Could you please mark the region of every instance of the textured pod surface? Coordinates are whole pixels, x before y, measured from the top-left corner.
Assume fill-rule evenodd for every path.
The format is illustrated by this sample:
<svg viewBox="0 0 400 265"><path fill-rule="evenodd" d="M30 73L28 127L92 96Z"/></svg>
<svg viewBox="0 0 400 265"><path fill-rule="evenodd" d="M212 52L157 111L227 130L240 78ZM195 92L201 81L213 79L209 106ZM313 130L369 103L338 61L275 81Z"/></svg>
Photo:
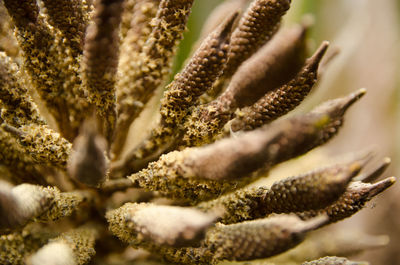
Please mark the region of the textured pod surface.
<svg viewBox="0 0 400 265"><path fill-rule="evenodd" d="M321 214L327 214L329 218L329 223L335 222L347 218L351 216L363 208L367 202L377 195L382 192L386 189L394 184L396 180L394 177L392 177L373 184L363 183L358 181L351 183L344 194L335 202L331 205L319 211L308 211L298 214L302 219L306 219Z"/></svg>
<svg viewBox="0 0 400 265"><path fill-rule="evenodd" d="M172 82L167 87L162 100L160 110L161 120L151 132L148 138L143 141L140 145L129 153L123 162L124 166L129 168L129 171L124 173L130 173L141 168L136 165L138 161L154 154L160 153L171 147L177 140L175 136L181 134L180 129L182 121L188 113L190 107L196 104L200 95L209 89L217 78L221 75L225 65L229 46L229 39L232 26L237 16L237 12L231 16L205 39L202 44L182 71L181 73L177 74Z"/></svg>
<svg viewBox="0 0 400 265"><path fill-rule="evenodd" d="M302 265L367 265L370 263L364 262L357 262L351 261L346 258L338 257L325 257L320 259L312 261L302 263Z"/></svg>
<svg viewBox="0 0 400 265"><path fill-rule="evenodd" d="M285 216L283 217L276 217L269 219L245 222L240 224L228 225L222 225L218 226L208 234L205 243L209 249L215 253L213 259L218 260L248 260L264 258L278 254L300 243L304 238L305 234L309 231L317 228L327 220L323 217L314 219L307 222L302 222L298 219L292 216Z"/></svg>
<svg viewBox="0 0 400 265"><path fill-rule="evenodd" d="M110 229L122 240L130 243L134 245L139 245L144 242L151 242L157 245L167 245L176 247L191 246L196 246L204 238L206 229L213 225L216 218L215 214L206 214L194 209L169 206L165 206L146 204L127 204L117 210L107 213L107 217L110 224Z"/></svg>
<svg viewBox="0 0 400 265"><path fill-rule="evenodd" d="M312 264L348 264L349 260L329 256L343 257L388 244L388 236L371 236L349 229L312 231L350 216L359 210L371 199L395 183L394 177L373 183L388 167L391 159L385 158L376 166L359 173L371 157L356 156L328 167L310 171L311 167L330 159L331 149L312 152L305 164L303 159L278 165L290 159L296 159L333 138L342 126L347 109L366 93L364 88L342 98L330 100L305 113L315 103L313 98L304 104L296 115L273 121L296 107L319 81L318 68L325 75L326 65L335 52L320 62L328 45L325 41L309 59L305 59L308 46L319 39L320 25L306 38L305 33L310 24L305 20L298 26L286 28L299 15L295 9L278 33L282 17L291 5L290 0L39 0L3 0L0 6L0 264L52 265L217 264L238 261L248 264L293 265L308 261ZM353 12L357 19L344 19L338 24L345 26L332 43L357 43L346 40L349 36L363 44L356 51L370 49L364 37L376 39L382 45L389 45L381 34L390 35L390 26L379 32L374 27L391 20L388 8L383 19L371 19L371 25L362 20L368 4L351 4L339 14L335 11L342 3L329 3L329 12L317 17L319 23L330 16L344 18ZM373 87L387 87L386 80L391 71L389 60L376 60L377 45L373 45L373 52L359 60L343 51L338 67L346 57L369 68L385 61L371 77L344 68L340 78L358 85L359 78L375 78L379 83L364 84ZM222 3L209 19L195 48L177 47L187 28L197 30L197 13L188 20L190 12ZM379 131L387 114L380 121L367 109L362 119L351 119L351 130L359 139L345 135L349 145L356 145L365 131L365 118ZM329 93L344 93L350 83L334 84L330 75L326 80L337 87ZM392 105L388 99L383 106L372 89L373 105L382 111ZM390 0L377 3L372 18L389 4ZM170 76L184 61L188 63L174 77ZM355 20L358 34L348 34ZM197 32L191 32L185 36L189 41ZM308 172L291 178L295 172ZM311 236L299 245L310 231ZM190 50L195 52L183 59Z"/></svg>
<svg viewBox="0 0 400 265"><path fill-rule="evenodd" d="M230 125L232 131L249 130L262 126L264 124L268 123L294 109L308 94L317 80L317 74L318 66L328 46L328 42L324 42L311 58L308 59L298 74L290 81L286 84L274 90L269 92L251 106L236 112L236 116Z"/></svg>
<svg viewBox="0 0 400 265"><path fill-rule="evenodd" d="M321 209L331 204L344 193L348 184L355 175L361 170L363 161L355 161L351 163L342 165L336 165L331 167L313 171L299 176L286 178L273 184L270 188L266 187L251 188L239 190L228 195L222 196L215 200L198 204L199 208L205 210L217 207L222 207L225 211L221 221L224 223L235 223L240 221L265 217L272 213L288 213L301 211L305 211L309 209Z"/></svg>

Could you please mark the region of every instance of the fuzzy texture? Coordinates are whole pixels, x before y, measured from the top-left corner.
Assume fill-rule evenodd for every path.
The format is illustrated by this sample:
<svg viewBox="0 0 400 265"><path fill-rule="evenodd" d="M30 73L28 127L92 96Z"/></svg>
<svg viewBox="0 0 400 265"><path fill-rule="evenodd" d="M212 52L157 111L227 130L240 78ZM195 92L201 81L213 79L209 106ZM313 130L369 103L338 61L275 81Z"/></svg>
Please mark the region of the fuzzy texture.
<svg viewBox="0 0 400 265"><path fill-rule="evenodd" d="M255 180L267 177L277 164L303 155L333 138L343 125L346 111L365 94L364 88L344 97L326 101L310 111L271 122L290 111L303 100L317 81L318 65L327 47L326 41L307 61L305 23L276 34L282 17L291 4L289 0L230 0L221 5L208 21L201 44L170 84L166 83L176 49L186 27L193 0L42 0L3 0L0 6L0 61L0 264L35 265L134 264L216 264L226 261L244 261L250 264L299 264L309 260L311 264L347 262L343 257L317 259L326 256L345 256L387 244L388 237L356 235L345 230L340 234L312 233L309 239L297 247L311 231L348 217L362 209L368 201L395 183L394 177L375 182L391 162L387 157L369 171L359 173L372 156L356 156L330 166L292 177L283 176L271 185L256 185ZM160 102L150 99L156 90L166 89ZM158 116L152 123L147 119L157 108ZM244 8L242 14L233 8ZM223 129L233 132L229 136ZM10 38L13 30L16 38Z"/></svg>

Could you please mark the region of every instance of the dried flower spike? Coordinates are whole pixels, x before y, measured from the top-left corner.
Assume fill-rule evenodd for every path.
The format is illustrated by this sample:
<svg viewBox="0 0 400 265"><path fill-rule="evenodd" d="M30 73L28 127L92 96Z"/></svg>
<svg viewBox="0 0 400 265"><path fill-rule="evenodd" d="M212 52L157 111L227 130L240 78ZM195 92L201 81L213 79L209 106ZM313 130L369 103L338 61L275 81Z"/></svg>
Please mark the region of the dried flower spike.
<svg viewBox="0 0 400 265"><path fill-rule="evenodd" d="M193 246L198 246L200 241L204 238L207 228L213 225L216 218L216 214L205 214L195 209L170 206L166 206L147 204L136 204L128 203L116 210L107 213L107 218L110 224L110 228L120 239L136 246L140 246L150 242L156 245L164 245L176 247Z"/></svg>
<svg viewBox="0 0 400 265"><path fill-rule="evenodd" d="M141 112L144 106L149 100L158 86L160 86L166 77L178 44L183 34L193 1L194 0L162 0L155 18L152 23L152 31L134 65L126 65L130 68L122 71L128 74L123 76L117 84L117 99L118 103L117 107L118 117L116 128L118 133L115 137L114 142L113 152L117 154L121 151L126 139L127 131L133 120L137 118Z"/></svg>
<svg viewBox="0 0 400 265"><path fill-rule="evenodd" d="M249 260L269 257L280 253L302 242L307 232L316 229L325 223L327 218L323 216L318 218L313 219L307 222L302 222L293 216L279 216L274 218L246 222L230 225L220 225L208 233L205 241L205 245L214 252L213 260Z"/></svg>
<svg viewBox="0 0 400 265"><path fill-rule="evenodd" d="M91 187L97 187L106 180L108 165L108 160L106 156L107 148L107 144L106 140L98 131L96 124L94 120L88 120L83 125L80 133L74 142L74 151L69 158L68 165L68 172L73 179L81 183Z"/></svg>
<svg viewBox="0 0 400 265"><path fill-rule="evenodd" d="M197 148L189 148L179 152L175 151L162 156L158 161L150 163L147 168L130 176L134 186L159 191L168 196L189 199L193 201L212 199L236 186L242 186L253 179L248 176L257 170L274 165L304 153L327 141L335 135L341 124L345 110L360 97L360 92L338 99L326 102L309 113L281 121L266 127L244 134L237 138L225 139L208 146ZM218 164L212 163L219 160ZM222 180L229 180L223 183Z"/></svg>
<svg viewBox="0 0 400 265"><path fill-rule="evenodd" d="M329 223L333 223L351 216L363 208L366 203L374 197L386 189L394 184L396 180L394 177L390 177L374 184L364 183L358 181L350 183L350 184L345 193L335 202L331 205L322 210L316 211L307 211L297 214L303 219L308 219L308 218L322 214L326 214L329 218Z"/></svg>
<svg viewBox="0 0 400 265"><path fill-rule="evenodd" d="M324 54L328 47L328 42L323 42L318 50L306 62L296 77L286 84L281 87L269 92L255 103L252 106L242 109L236 113L236 118L231 122L230 127L234 132L241 130L251 130L261 126L287 113L296 107L308 94L317 80L317 74L318 66Z"/></svg>
<svg viewBox="0 0 400 265"><path fill-rule="evenodd" d="M177 141L176 136L180 134L179 127L187 114L191 106L195 105L198 101L199 96L209 89L217 78L221 75L225 65L228 51L230 34L232 26L238 14L236 13L230 17L204 40L202 44L185 67L181 73L176 75L172 83L168 86L161 103L160 114L161 112L161 120L151 132L148 138L136 148L130 152L122 163L123 167L129 167L131 172L139 168L135 164L151 155L160 153L171 147Z"/></svg>
<svg viewBox="0 0 400 265"><path fill-rule="evenodd" d="M357 262L351 261L346 258L336 257L325 257L320 259L312 261L302 263L302 265L369 265L369 263L367 262Z"/></svg>
<svg viewBox="0 0 400 265"><path fill-rule="evenodd" d="M50 240L50 243L47 244L40 249L28 259L28 265L43 265L60 264L65 265L81 265L86 264L95 253L94 246L95 240L98 236L97 232L94 228L80 227L82 228L75 229L62 234L58 237Z"/></svg>
<svg viewBox="0 0 400 265"><path fill-rule="evenodd" d="M0 6L0 264L17 265L154 264L217 264L221 262L244 261L250 264L287 265L302 264L356 264L342 257L388 244L388 237L359 235L345 230L341 233L312 232L310 238L300 245L309 232L352 215L363 207L365 203L394 183L394 176L372 184L390 164L387 158L370 171L360 174L370 156L357 156L348 161L293 177L283 178L269 186L255 186L254 180L267 176L268 171L278 164L300 156L330 140L341 128L346 110L366 92L364 88L344 97L325 102L309 112L273 121L296 107L308 94L317 80L318 68L329 43L324 42L310 58L306 60L306 23L278 32L282 17L290 7L291 0L225 0L209 19L201 37L183 69L167 84L177 46L183 35L195 0L3 0ZM139 248L149 252L136 261L132 248ZM165 87L163 99L157 97ZM157 117L152 123L148 121L150 116ZM321 64L324 71L327 60Z"/></svg>
<svg viewBox="0 0 400 265"><path fill-rule="evenodd" d="M312 209L321 209L331 204L342 195L351 179L357 175L366 162L362 160L356 160L346 164L337 165L309 172L299 176L284 179L275 183L269 188L265 187L261 187L249 189L243 189L220 197L212 201L202 203L197 206L201 209L205 210L217 207L221 207L225 210L221 222L226 223L236 223L244 220L248 220L265 217L273 213L290 213Z"/></svg>
<svg viewBox="0 0 400 265"><path fill-rule="evenodd" d="M192 111L192 115L187 119L184 125L185 131L181 145L188 146L198 146L212 142L216 135L220 133L222 128L225 124L232 116L235 110L242 107L251 105L255 102L267 92L284 84L291 79L300 68L304 61L305 47L305 27L299 26L291 29L280 34L272 41L266 45L250 58L242 64L233 77L229 85L222 95L208 104L202 105Z"/></svg>
<svg viewBox="0 0 400 265"><path fill-rule="evenodd" d="M94 23L89 25L85 40L85 45L83 55L83 81L89 102L95 106L103 133L109 142L112 140L114 127L116 122L116 103L115 80L117 70L119 49L119 42L118 31L121 18L123 0L116 1L96 0L95 5Z"/></svg>

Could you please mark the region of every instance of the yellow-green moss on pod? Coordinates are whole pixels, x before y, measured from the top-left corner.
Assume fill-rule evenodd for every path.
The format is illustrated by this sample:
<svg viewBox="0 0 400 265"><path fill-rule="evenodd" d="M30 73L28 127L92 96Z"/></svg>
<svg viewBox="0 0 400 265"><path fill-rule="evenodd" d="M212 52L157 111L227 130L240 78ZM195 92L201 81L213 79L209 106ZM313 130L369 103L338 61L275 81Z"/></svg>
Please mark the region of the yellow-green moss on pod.
<svg viewBox="0 0 400 265"><path fill-rule="evenodd" d="M5 166L13 172L11 180L16 183L21 183L23 182L39 184L46 184L46 181L44 179L43 173L31 156L20 146L14 136L8 132L4 130L5 129L0 125L0 159Z"/></svg>
<svg viewBox="0 0 400 265"><path fill-rule="evenodd" d="M0 263L6 265L25 265L26 257L38 250L41 246L47 243L50 238L55 235L47 230L35 227L28 227L23 230L0 236Z"/></svg>
<svg viewBox="0 0 400 265"><path fill-rule="evenodd" d="M147 203L135 204L137 203L128 203L116 210L108 212L106 216L110 226L110 230L122 240L136 246L140 246L146 242L161 246L183 247L186 246L198 246L205 235L207 229L213 225L217 217L214 213L206 214L196 209L188 207L186 208L174 206L166 206Z"/></svg>
<svg viewBox="0 0 400 265"><path fill-rule="evenodd" d="M177 74L172 82L167 87L162 100L160 109L161 119L146 139L130 152L124 160L123 165L131 170L131 172L141 169L134 166L140 160L144 160L152 155L162 153L167 149L171 148L178 139L176 139L180 132L180 126L188 112L190 107L198 103L199 96L209 89L217 78L221 75L225 64L228 51L230 34L232 29L233 24L238 14L234 13L221 25L206 38L180 74Z"/></svg>
<svg viewBox="0 0 400 265"><path fill-rule="evenodd" d="M16 140L20 143L21 148L27 152L37 163L51 166L55 166L65 170L69 157L72 152L72 144L70 143L57 132L44 125L29 124L16 128L3 123L2 127L15 136Z"/></svg>
<svg viewBox="0 0 400 265"><path fill-rule="evenodd" d="M126 74L120 78L117 84L117 110L118 116L116 128L117 134L114 140L114 144L113 151L117 154L121 151L126 139L127 131L133 120L137 118L141 112L144 106L149 100L155 91L165 80L168 74L177 46L183 35L193 2L193 0L161 0L156 16L151 23L152 31L142 49L142 51L136 59L134 64L127 64L123 66L129 68L122 71Z"/></svg>
<svg viewBox="0 0 400 265"><path fill-rule="evenodd" d="M64 233L57 237L50 240L50 242L41 248L28 259L28 264L31 265L51 264L74 265L83 265L88 263L88 262L95 253L94 247L95 241L98 236L96 229L89 227L81 227Z"/></svg>
<svg viewBox="0 0 400 265"><path fill-rule="evenodd" d="M41 98L44 102L49 113L53 115L62 135L69 140L73 139L76 133L85 110L87 110L87 105L79 88L80 81L78 74L79 65L78 63L79 57L73 57L71 48L66 46L62 40L62 36L58 29L52 28L47 22L45 18L39 11L39 7L36 1L29 0L23 3L15 0L6 0L4 3L16 27L16 36L20 47L23 52L23 68L28 73L30 80Z"/></svg>
<svg viewBox="0 0 400 265"><path fill-rule="evenodd" d="M45 187L29 184L22 184L14 187L7 185L3 181L0 193L1 212L4 217L0 223L0 233L4 233L14 229L18 229L24 226L30 222L39 221L43 222L54 221L72 214L72 213L83 201L87 199L90 195L84 192L75 191L73 192L61 192L57 187Z"/></svg>
<svg viewBox="0 0 400 265"><path fill-rule="evenodd" d="M327 257L321 258L317 260L306 262L302 263L302 265L369 265L369 263L367 262L359 262L351 261L346 258L341 257L337 257L331 256L332 257Z"/></svg>
<svg viewBox="0 0 400 265"><path fill-rule="evenodd" d="M30 97L27 89L21 81L21 76L20 69L16 63L3 52L0 52L0 93L2 110L1 111L1 120L2 120L14 126L26 125L29 123L33 123L43 125L45 122L40 115L37 107Z"/></svg>

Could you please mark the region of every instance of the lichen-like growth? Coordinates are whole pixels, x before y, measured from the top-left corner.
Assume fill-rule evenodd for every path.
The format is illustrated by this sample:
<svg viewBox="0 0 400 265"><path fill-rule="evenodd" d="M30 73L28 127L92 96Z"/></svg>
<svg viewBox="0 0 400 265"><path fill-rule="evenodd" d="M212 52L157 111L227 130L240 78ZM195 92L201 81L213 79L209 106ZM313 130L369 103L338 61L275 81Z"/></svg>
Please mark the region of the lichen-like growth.
<svg viewBox="0 0 400 265"><path fill-rule="evenodd" d="M332 139L342 126L346 111L366 93L365 89L323 103L306 113L280 118L302 102L318 80L318 67L328 47L328 41L324 43L308 58L306 23L279 31L282 17L290 6L290 0L227 0L213 13L204 30L202 40L187 63L170 84L166 84L173 59L189 18L194 0L5 0L0 3L0 157L1 163L0 200L0 263L38 265L135 264L128 246L147 250L146 262L186 264L215 264L226 261L249 261L262 258L259 264L363 264L341 257L385 244L386 237L357 236L357 245L353 233L329 235L312 231L355 214L370 200L396 182L392 177L373 183L391 163L388 158L369 173L361 173L371 156L360 156L293 177L287 177L268 185L254 186L255 180L266 178L268 171L278 164L302 155ZM144 111L158 89L165 89L159 105L159 118L143 139L133 146L129 128Z"/></svg>

